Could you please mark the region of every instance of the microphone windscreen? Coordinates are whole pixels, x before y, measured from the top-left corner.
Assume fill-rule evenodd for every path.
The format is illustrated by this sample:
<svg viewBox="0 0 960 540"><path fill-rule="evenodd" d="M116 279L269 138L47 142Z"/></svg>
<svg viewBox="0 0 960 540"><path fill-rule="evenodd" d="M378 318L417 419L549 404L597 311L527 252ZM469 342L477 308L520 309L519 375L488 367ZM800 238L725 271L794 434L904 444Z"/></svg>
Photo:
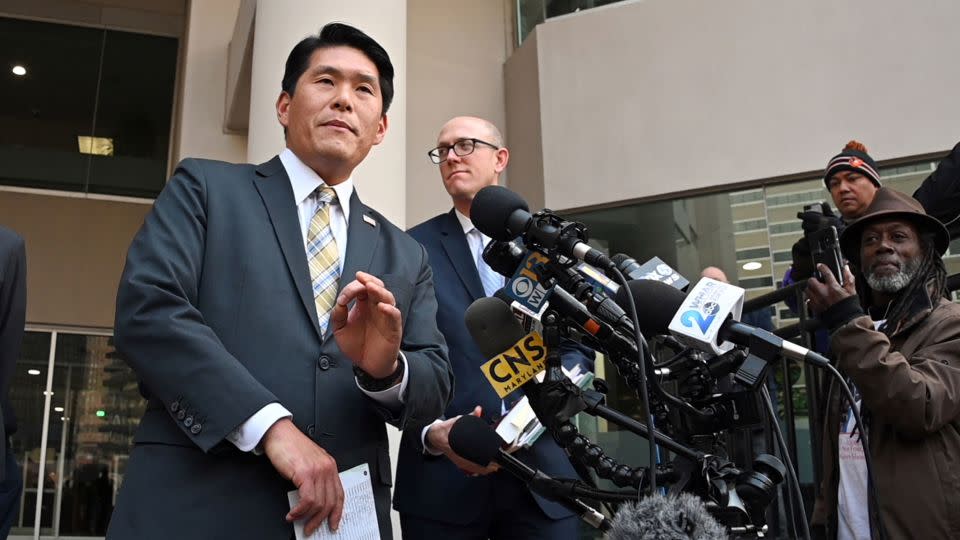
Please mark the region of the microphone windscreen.
<svg viewBox="0 0 960 540"><path fill-rule="evenodd" d="M490 359L509 349L526 335L521 324L517 321L509 304L497 297L485 297L476 300L467 309L465 315L465 323L474 341L484 356Z"/></svg>
<svg viewBox="0 0 960 540"><path fill-rule="evenodd" d="M524 199L514 192L501 186L491 185L480 190L475 196L471 204L470 216L474 225L479 231L496 240L509 241L516 237L521 231L511 232L508 224L511 222L511 217L517 210L521 210L529 214L529 209Z"/></svg>
<svg viewBox="0 0 960 540"><path fill-rule="evenodd" d="M495 460L501 446L502 440L498 434L479 417L468 415L463 415L452 425L448 438L450 446L455 453L471 462L481 466L486 466Z"/></svg>
<svg viewBox="0 0 960 540"><path fill-rule="evenodd" d="M501 288L494 292L493 297L497 298L509 305L514 301L512 297L507 293L505 288Z"/></svg>
<svg viewBox="0 0 960 540"><path fill-rule="evenodd" d="M610 540L719 540L728 538L725 528L710 514L701 500L687 492L678 495L666 497L660 494L648 496L639 502L633 502L621 505L611 524L611 529L606 538Z"/></svg>
<svg viewBox="0 0 960 540"><path fill-rule="evenodd" d="M628 309L627 294L632 296L636 307L640 331L645 335L664 335L669 334L668 327L675 314L681 307L686 297L683 292L669 285L653 280L628 280L628 289L622 288L616 293L615 299L616 303L626 310Z"/></svg>

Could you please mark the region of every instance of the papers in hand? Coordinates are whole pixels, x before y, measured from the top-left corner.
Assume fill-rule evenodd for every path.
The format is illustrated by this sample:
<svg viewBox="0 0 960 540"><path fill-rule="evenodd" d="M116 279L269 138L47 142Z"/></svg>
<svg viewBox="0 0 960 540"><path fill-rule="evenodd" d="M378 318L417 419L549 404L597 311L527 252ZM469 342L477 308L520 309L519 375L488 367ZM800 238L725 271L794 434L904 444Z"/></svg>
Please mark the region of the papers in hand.
<svg viewBox="0 0 960 540"><path fill-rule="evenodd" d="M507 452L512 452L520 448L530 447L544 432L545 428L540 422L530 406L528 398L524 396L503 418L495 430L508 445ZM594 373L582 369L581 365L576 365L571 371L564 368L564 372L573 383L582 388L590 384L594 377ZM542 381L545 371L538 374L538 380Z"/></svg>
<svg viewBox="0 0 960 540"><path fill-rule="evenodd" d="M318 529L310 536L304 536L305 519L295 522L294 527L297 540L322 540L331 539L354 540L380 540L379 530L369 468L368 464L365 463L339 474L345 496L343 514L337 533L330 530L328 521L324 521ZM299 494L297 490L288 492L288 498L291 509L299 502Z"/></svg>

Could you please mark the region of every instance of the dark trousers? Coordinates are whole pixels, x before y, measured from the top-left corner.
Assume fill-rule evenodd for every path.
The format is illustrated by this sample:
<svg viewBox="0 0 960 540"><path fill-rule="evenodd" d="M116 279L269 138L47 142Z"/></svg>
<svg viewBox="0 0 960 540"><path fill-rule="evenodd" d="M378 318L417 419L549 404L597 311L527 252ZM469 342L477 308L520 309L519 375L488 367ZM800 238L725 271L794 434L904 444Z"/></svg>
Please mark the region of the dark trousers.
<svg viewBox="0 0 960 540"><path fill-rule="evenodd" d="M442 516L431 519L405 514L400 514L403 540L432 540L441 538L455 540L576 540L579 536L579 524L576 515L554 521L545 515L525 485L503 470L496 474L496 487L492 498L484 504L484 509L477 521L466 524L453 524L442 521Z"/></svg>
<svg viewBox="0 0 960 540"><path fill-rule="evenodd" d="M0 539L8 538L9 532L18 516L21 493L23 488L20 468L17 464L14 456L8 446L4 465L5 469L4 479L0 484Z"/></svg>

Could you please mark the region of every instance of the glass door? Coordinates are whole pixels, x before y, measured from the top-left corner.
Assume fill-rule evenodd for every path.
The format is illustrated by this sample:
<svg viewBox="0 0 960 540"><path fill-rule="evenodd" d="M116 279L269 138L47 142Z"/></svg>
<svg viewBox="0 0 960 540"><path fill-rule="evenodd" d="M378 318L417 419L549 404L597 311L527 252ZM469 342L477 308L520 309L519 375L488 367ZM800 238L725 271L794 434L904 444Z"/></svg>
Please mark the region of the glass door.
<svg viewBox="0 0 960 540"><path fill-rule="evenodd" d="M11 532L12 538L100 537L104 536L122 479L134 432L146 404L139 392L135 375L117 355L108 334L31 331L26 334L12 389L12 401L19 420L19 428L13 437L13 449L23 473L25 487L17 522Z"/></svg>

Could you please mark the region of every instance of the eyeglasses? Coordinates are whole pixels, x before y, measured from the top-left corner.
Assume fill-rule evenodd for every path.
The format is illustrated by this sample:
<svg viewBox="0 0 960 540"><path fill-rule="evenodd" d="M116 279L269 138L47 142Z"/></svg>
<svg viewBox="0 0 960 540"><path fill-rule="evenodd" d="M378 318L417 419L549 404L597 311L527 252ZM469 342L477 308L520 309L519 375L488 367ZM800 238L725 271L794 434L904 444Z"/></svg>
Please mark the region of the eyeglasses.
<svg viewBox="0 0 960 540"><path fill-rule="evenodd" d="M447 160L451 148L456 155L461 157L466 156L474 152L477 144L484 145L497 150L501 148L495 145L476 138L467 138L456 141L452 146L447 146L441 145L429 151L428 156L434 164L439 164Z"/></svg>

